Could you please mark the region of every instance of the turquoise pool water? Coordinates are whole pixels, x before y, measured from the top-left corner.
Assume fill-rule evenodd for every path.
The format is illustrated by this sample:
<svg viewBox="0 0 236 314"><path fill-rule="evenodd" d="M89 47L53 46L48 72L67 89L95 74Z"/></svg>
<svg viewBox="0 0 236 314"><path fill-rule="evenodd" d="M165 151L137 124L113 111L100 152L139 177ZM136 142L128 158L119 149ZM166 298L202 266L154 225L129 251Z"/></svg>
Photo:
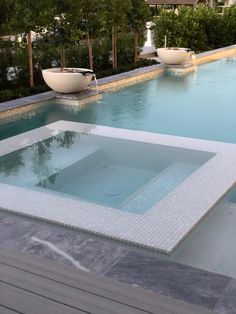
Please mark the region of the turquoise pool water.
<svg viewBox="0 0 236 314"><path fill-rule="evenodd" d="M236 56L224 59L219 61L200 66L197 72L192 73L180 76L167 74L152 80L123 89L113 93L105 93L100 100L87 105L81 109L55 104L51 104L34 112L27 113L10 120L0 122L0 139L6 138L13 135L62 119L88 123L92 123L122 128L141 130L174 135L213 140L236 143Z"/></svg>

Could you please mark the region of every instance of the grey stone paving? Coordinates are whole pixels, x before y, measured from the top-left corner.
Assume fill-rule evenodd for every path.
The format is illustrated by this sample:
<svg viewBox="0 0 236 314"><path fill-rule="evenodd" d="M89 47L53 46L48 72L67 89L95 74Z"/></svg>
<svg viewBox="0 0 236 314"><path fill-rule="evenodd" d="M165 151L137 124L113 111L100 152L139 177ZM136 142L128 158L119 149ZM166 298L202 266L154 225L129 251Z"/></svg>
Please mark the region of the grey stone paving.
<svg viewBox="0 0 236 314"><path fill-rule="evenodd" d="M152 291L160 293L164 295L191 303L203 306L218 313L229 314L236 313L236 280L226 276L220 275L173 262L164 260L153 253L149 251L144 251L109 240L97 237L84 233L52 225L47 224L2 212L0 212L0 248L30 253L34 255L44 257L65 264L73 265L78 268L87 269L94 273L117 279L133 285L137 285Z"/></svg>
<svg viewBox="0 0 236 314"><path fill-rule="evenodd" d="M45 92L43 93L30 96L17 99L1 103L0 106L0 112L2 112L8 110L17 108L28 105L32 105L33 103L37 103L43 101L51 100L51 99L55 98L55 93L52 91L48 91L50 92Z"/></svg>
<svg viewBox="0 0 236 314"><path fill-rule="evenodd" d="M103 241L99 239L83 233L79 233L72 230L62 228L37 222L35 222L15 216L10 216L4 213L0 213L0 246L17 251L26 252L66 264L73 265L73 263L50 245L51 243L59 250L66 253L81 264L81 266L86 268L92 272L99 274L102 274L108 270L122 258L127 252L127 250L118 244L112 243L112 246L109 241Z"/></svg>
<svg viewBox="0 0 236 314"><path fill-rule="evenodd" d="M220 275L201 270L196 268L188 267L182 264L173 263L168 261L167 263L162 259L145 254L131 251L106 274L109 277L115 278L131 284L136 284L144 288L166 295L192 303L204 306L210 309L213 309L219 299L223 294L228 285L231 280L230 277Z"/></svg>
<svg viewBox="0 0 236 314"><path fill-rule="evenodd" d="M225 314L235 314L236 312L236 280L234 279L232 280L231 280L229 284L225 290L223 294L219 299L214 309L214 310L216 313Z"/></svg>

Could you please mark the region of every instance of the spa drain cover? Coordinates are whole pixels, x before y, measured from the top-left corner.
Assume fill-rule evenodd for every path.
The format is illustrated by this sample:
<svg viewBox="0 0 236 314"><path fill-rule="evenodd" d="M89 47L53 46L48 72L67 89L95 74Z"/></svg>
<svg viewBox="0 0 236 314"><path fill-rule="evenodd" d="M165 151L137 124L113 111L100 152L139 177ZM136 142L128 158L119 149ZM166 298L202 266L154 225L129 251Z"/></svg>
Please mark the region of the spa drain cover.
<svg viewBox="0 0 236 314"><path fill-rule="evenodd" d="M123 189L121 188L123 187L113 186L108 186L104 188L104 192L106 195L113 196L119 195L121 194Z"/></svg>

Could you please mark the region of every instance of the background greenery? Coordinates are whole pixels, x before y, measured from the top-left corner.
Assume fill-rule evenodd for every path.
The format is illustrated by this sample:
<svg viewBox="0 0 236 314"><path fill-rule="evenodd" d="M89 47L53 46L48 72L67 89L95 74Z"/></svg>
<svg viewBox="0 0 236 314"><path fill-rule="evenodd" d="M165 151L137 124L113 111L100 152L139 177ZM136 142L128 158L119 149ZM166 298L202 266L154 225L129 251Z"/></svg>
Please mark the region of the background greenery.
<svg viewBox="0 0 236 314"><path fill-rule="evenodd" d="M154 63L154 61L137 59L145 40L145 23L151 19L150 9L144 0L93 0L0 0L0 101L8 100L47 90L47 86L43 82L41 71L46 68L55 67L78 67L93 68L98 78ZM177 46L188 47L198 52L235 44L236 40L236 5L226 9L223 16L218 14L218 10L201 5L196 7L178 7L178 13L173 10L158 10L160 16L154 20L155 45L159 47L164 45L164 35L168 37L168 46ZM31 42L31 32L37 32L37 37Z"/></svg>
<svg viewBox="0 0 236 314"><path fill-rule="evenodd" d="M190 48L196 52L200 52L218 48L234 44L236 43L236 4L224 10L224 14L219 14L217 8L210 8L204 5L200 5L196 7L187 7L185 6L179 7L178 12L171 10L162 10L159 17L155 19L154 34L155 32L154 40L156 47L160 47L164 45L164 37L167 36L167 46L172 47L186 47Z"/></svg>
<svg viewBox="0 0 236 314"><path fill-rule="evenodd" d="M145 41L145 25L151 16L149 7L144 0L98 0L0 0L0 102L42 91L48 89L43 81L41 73L42 69L53 67L80 67L91 68L95 71L98 78L104 76L153 63L152 61L138 60L138 54ZM32 32L36 32L37 37L32 37ZM11 79L8 78L11 71Z"/></svg>

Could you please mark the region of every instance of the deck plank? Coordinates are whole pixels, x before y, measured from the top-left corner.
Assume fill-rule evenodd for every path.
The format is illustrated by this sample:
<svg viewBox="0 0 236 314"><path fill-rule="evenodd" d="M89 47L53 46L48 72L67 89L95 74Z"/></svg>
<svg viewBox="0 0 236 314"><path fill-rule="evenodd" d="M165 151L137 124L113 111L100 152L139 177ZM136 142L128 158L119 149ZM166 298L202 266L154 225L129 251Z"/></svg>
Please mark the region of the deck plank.
<svg viewBox="0 0 236 314"><path fill-rule="evenodd" d="M144 311L128 306L112 300L106 299L103 297L92 294L88 291L84 291L79 289L68 286L63 283L58 282L45 278L43 278L32 273L8 266L9 265L0 264L0 281L6 282L10 285L19 288L32 293L36 295L65 305L70 306L76 309L88 312L99 314L109 314L111 313L118 314L122 313L127 314L143 314Z"/></svg>
<svg viewBox="0 0 236 314"><path fill-rule="evenodd" d="M19 312L18 311L14 311L11 309L4 307L0 305L0 314L23 314Z"/></svg>
<svg viewBox="0 0 236 314"><path fill-rule="evenodd" d="M55 300L63 301L75 307L82 306L81 310L87 310L93 313L120 313L145 313L156 314L179 313L184 314L195 313L208 314L213 312L206 309L167 297L125 284L116 281L108 278L98 277L93 274L87 273L68 266L63 265L40 258L31 255L6 251L0 252L0 279L3 278L9 281L13 284L33 290L36 293L43 293ZM12 274L6 277L6 274Z"/></svg>
<svg viewBox="0 0 236 314"><path fill-rule="evenodd" d="M72 273L72 268L64 265L57 265L57 267L49 261L39 258L35 260L35 256L28 255L27 262L22 254L17 254L16 256L11 252L5 252L0 255L0 262L15 267L34 273L36 273L44 278L49 278L57 282L62 282L68 286L87 291L96 295L102 296L108 299L113 299L119 302L133 306L135 304L138 308L150 311L151 313L155 313L156 309L156 300L154 303L152 298L147 298L147 300L140 300L140 295L136 293L136 290L130 289L127 289L125 285L114 280L101 277L99 279L99 285L97 284L97 280L94 280L95 276L92 274L80 271L74 268ZM131 286L127 285L128 288Z"/></svg>
<svg viewBox="0 0 236 314"><path fill-rule="evenodd" d="M14 311L17 311L21 313L28 314L69 314L85 314L86 312L76 310L71 308L46 299L34 294L12 286L2 282L0 282L0 304L6 307L10 308Z"/></svg>

